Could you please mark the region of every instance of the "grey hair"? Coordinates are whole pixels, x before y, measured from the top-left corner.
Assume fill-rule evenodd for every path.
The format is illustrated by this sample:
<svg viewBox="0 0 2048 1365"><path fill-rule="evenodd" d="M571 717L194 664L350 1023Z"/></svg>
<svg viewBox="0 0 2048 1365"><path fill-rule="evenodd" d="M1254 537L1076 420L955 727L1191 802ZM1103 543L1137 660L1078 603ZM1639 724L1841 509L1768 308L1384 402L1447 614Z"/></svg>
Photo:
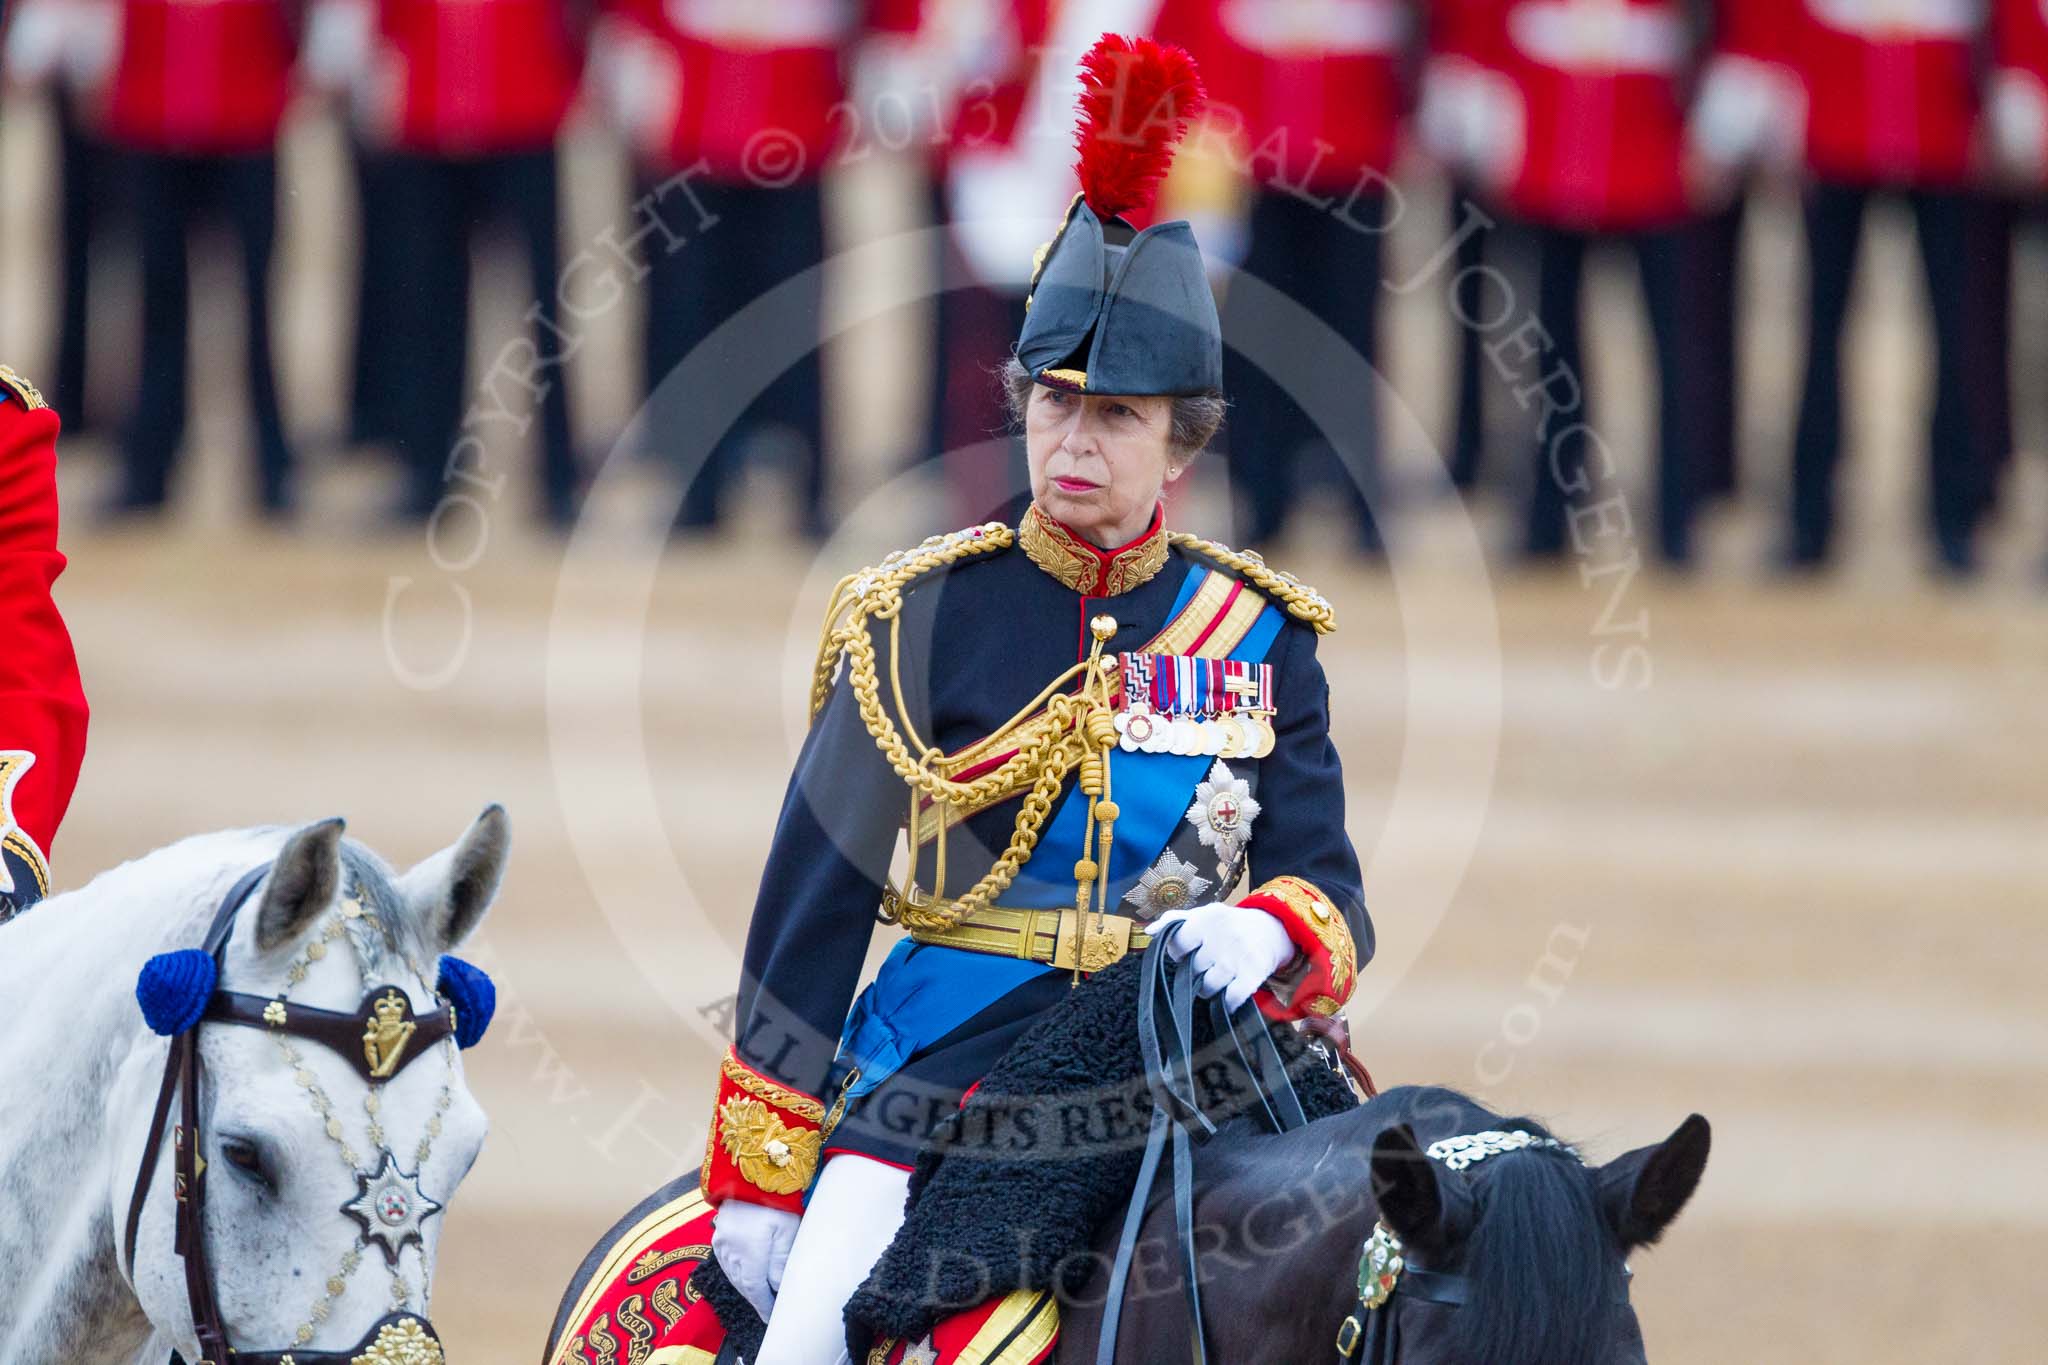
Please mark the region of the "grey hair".
<svg viewBox="0 0 2048 1365"><path fill-rule="evenodd" d="M1191 461L1204 450L1223 422L1227 404L1222 394L1172 396L1168 441L1170 451L1184 463ZM996 370L1004 391L1009 418L1013 426L1021 428L1035 382L1027 368L1013 354Z"/></svg>

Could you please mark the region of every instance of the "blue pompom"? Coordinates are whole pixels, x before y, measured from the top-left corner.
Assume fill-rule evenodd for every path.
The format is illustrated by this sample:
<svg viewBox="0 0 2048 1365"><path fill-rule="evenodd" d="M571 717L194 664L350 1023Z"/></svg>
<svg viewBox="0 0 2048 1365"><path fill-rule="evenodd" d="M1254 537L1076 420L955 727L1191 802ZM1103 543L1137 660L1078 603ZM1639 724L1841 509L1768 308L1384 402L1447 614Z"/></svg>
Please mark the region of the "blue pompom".
<svg viewBox="0 0 2048 1365"><path fill-rule="evenodd" d="M216 987L218 967L212 955L201 949L184 949L152 957L140 971L135 994L147 1024L157 1034L167 1036L183 1033L198 1023Z"/></svg>
<svg viewBox="0 0 2048 1365"><path fill-rule="evenodd" d="M440 961L437 990L455 1010L455 1038L460 1047L466 1049L481 1041L495 1011L496 993L494 984L484 971L456 957L444 956Z"/></svg>

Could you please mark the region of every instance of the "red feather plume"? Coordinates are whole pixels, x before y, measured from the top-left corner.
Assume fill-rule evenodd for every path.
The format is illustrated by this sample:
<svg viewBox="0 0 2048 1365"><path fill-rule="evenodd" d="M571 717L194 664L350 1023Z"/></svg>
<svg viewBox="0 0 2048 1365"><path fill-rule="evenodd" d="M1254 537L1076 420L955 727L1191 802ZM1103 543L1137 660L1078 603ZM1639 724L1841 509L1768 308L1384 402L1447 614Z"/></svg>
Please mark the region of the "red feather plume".
<svg viewBox="0 0 2048 1365"><path fill-rule="evenodd" d="M1174 148L1205 95L1193 57L1181 47L1106 33L1081 60L1082 93L1078 103L1080 118L1076 138L1079 157L1076 168L1085 200L1098 217L1105 219L1147 207L1171 163Z"/></svg>

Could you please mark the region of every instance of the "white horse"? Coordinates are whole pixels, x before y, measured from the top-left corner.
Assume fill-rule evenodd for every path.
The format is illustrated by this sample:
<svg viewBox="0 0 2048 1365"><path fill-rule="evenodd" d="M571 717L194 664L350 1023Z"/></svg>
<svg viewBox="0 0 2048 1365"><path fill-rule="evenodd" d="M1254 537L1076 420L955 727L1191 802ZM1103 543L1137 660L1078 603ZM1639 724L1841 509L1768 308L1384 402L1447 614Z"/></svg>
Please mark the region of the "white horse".
<svg viewBox="0 0 2048 1365"><path fill-rule="evenodd" d="M103 873L82 889L48 899L0 929L0 1363L119 1361L164 1365L174 1347L186 1361L198 1360L183 1263L175 1252L172 1138L167 1131L140 1215L131 1274L121 1243L169 1043L146 1028L135 994L138 972L153 954L198 947L229 889L252 868L269 869L238 915L223 956L219 987L354 1014L372 987L397 986L421 1015L436 1008L434 964L478 926L499 885L510 837L503 810L493 805L452 845L401 876L342 832L342 821L196 836ZM424 1217L420 1237L388 1259L343 1207L364 1195L363 1179L391 1152L434 1207L447 1204L481 1148L488 1120L468 1090L452 1039L373 1088L351 1061L318 1044L257 1028L205 1024L199 1036L205 1247L228 1341L240 1351L347 1351L396 1308L426 1316L441 1219Z"/></svg>

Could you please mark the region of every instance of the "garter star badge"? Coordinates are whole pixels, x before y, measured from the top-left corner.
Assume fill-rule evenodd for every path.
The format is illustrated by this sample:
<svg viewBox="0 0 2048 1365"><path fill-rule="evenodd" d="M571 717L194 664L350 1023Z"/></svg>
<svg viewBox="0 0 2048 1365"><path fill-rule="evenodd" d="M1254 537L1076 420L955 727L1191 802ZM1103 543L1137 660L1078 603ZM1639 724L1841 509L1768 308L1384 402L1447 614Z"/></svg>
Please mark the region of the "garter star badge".
<svg viewBox="0 0 2048 1365"><path fill-rule="evenodd" d="M1236 777L1220 758L1212 767L1206 780L1196 786L1194 798L1184 817L1195 829L1201 844L1217 851L1220 865L1230 863L1249 840L1253 824L1262 807L1251 795L1248 781Z"/></svg>
<svg viewBox="0 0 2048 1365"><path fill-rule="evenodd" d="M382 1167L374 1174L358 1173L359 1195L341 1210L362 1224L362 1243L379 1245L389 1264L395 1266L405 1245L423 1241L423 1221L443 1208L421 1191L417 1174L408 1175L398 1168L394 1154L384 1152Z"/></svg>

